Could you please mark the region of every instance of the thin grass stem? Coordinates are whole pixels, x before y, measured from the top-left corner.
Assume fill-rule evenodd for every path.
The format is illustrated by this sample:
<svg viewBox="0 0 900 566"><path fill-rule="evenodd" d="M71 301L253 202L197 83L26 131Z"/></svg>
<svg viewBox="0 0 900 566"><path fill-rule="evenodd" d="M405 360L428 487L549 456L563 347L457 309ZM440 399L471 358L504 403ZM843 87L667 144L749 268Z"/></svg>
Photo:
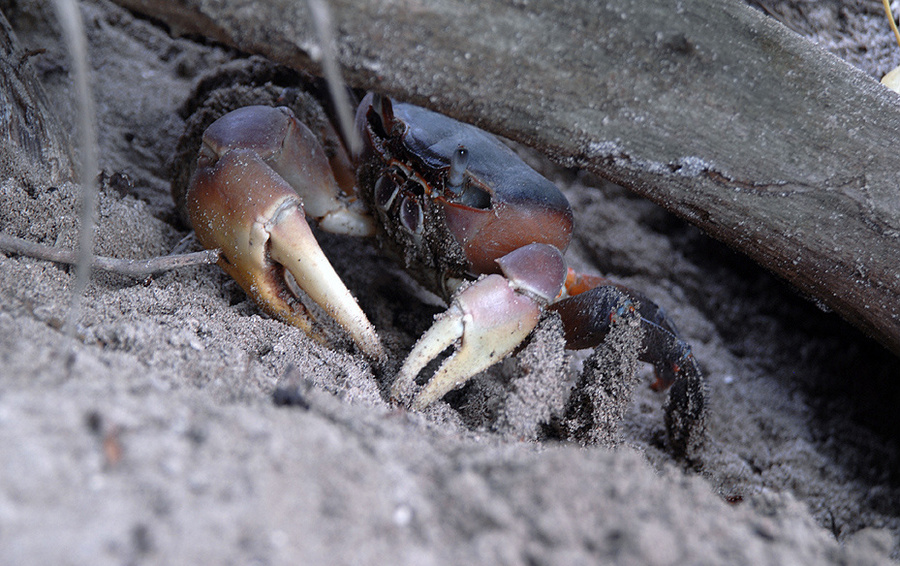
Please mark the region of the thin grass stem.
<svg viewBox="0 0 900 566"><path fill-rule="evenodd" d="M87 44L82 17L75 0L54 0L57 16L63 29L66 42L69 46L78 112L78 161L79 179L82 191L76 272L69 309L64 328L65 334L73 335L81 314L81 305L86 288L90 280L93 254L93 241L95 230L97 196L98 148L95 119L94 99L90 89Z"/></svg>

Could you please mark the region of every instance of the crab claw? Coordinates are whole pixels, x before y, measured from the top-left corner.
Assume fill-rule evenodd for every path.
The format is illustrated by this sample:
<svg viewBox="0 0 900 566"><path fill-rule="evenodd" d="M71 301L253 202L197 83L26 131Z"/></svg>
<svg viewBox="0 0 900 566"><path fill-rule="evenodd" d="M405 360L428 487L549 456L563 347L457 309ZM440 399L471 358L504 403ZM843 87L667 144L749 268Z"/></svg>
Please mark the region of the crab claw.
<svg viewBox="0 0 900 566"><path fill-rule="evenodd" d="M187 194L188 213L199 241L208 248L222 248L220 265L268 314L299 327L322 342L325 338L294 291L295 285L346 330L363 352L376 360L384 357L383 347L373 327L320 248L306 220L305 202L316 211L315 216L342 219L347 213L336 198L339 192L321 147L316 143L309 143L312 134L286 110L257 107L250 107L225 116L206 131L197 170Z"/></svg>
<svg viewBox="0 0 900 566"><path fill-rule="evenodd" d="M565 278L565 264L559 249L545 244L532 244L509 253L498 260L504 275L489 275L481 278L458 292L447 311L438 316L434 325L420 338L402 366L392 387L392 398L417 410L424 408L475 375L506 357L528 336L538 323L543 307L558 294ZM413 395L415 377L424 367L444 350L458 341L459 347L440 367L420 392Z"/></svg>

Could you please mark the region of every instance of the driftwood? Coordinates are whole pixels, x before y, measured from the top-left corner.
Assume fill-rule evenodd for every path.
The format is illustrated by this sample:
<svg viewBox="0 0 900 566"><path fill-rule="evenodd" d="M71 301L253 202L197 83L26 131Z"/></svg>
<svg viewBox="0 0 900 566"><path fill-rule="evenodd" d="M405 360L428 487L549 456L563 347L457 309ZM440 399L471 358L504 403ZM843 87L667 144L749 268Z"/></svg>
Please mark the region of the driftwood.
<svg viewBox="0 0 900 566"><path fill-rule="evenodd" d="M726 0L619 0L615 2L540 0L517 2L331 0L340 60L347 82L430 107L541 149L562 164L582 166L639 192L743 252L900 353L900 177L895 150L900 121L897 95L742 3ZM200 34L292 66L317 71L320 49L303 0L258 0L251 5L239 0L117 0L120 4L165 22L177 33Z"/></svg>
<svg viewBox="0 0 900 566"><path fill-rule="evenodd" d="M26 180L34 186L56 184L74 178L75 173L70 142L64 129L54 114L49 111L47 97L27 60L34 54L23 51L19 46L11 27L4 16L0 13L0 179L15 178Z"/></svg>

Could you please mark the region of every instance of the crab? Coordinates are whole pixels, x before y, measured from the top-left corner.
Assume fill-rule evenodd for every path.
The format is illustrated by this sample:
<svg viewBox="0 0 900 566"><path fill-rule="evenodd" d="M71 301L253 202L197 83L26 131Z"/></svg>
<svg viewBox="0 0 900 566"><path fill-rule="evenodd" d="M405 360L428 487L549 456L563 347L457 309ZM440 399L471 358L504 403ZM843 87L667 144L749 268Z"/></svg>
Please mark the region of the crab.
<svg viewBox="0 0 900 566"><path fill-rule="evenodd" d="M529 337L544 313L559 313L569 348L596 348L619 319L636 316L643 334L637 358L654 365L656 390L672 387L676 417L667 421L671 443L684 448L696 434L705 406L701 371L689 347L662 309L640 293L599 276L575 273L563 258L573 233L573 213L563 193L496 137L480 129L423 108L369 92L356 110L355 126L363 147L351 157L329 129L330 146L327 155L316 136L288 107L247 106L226 114L207 127L184 201L190 222L202 246L222 249L219 264L269 315L297 326L316 339L328 342L314 313L300 298L304 296L344 329L361 351L378 364L387 358L377 332L319 246L309 224L310 219L326 232L377 238L385 252L399 261L416 281L445 300L448 307L408 353L391 386L392 400L413 410L423 409L515 351ZM416 377L447 349L453 351L421 387Z"/></svg>

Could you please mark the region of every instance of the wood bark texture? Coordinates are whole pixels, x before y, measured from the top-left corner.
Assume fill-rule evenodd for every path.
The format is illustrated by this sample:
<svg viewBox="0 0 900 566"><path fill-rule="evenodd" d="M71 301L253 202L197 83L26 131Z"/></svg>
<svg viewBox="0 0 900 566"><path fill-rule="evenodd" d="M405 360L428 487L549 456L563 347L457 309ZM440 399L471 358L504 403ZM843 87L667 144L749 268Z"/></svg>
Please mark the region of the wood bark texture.
<svg viewBox="0 0 900 566"><path fill-rule="evenodd" d="M648 197L758 261L900 354L900 206L896 146L900 124L899 96L752 9L731 0L547 0L470 2L466 0L331 0L339 57L348 84L426 106L538 148L564 165L584 167ZM282 0L117 0L120 4L165 22L177 33L194 33L316 73L321 52L305 1Z"/></svg>
<svg viewBox="0 0 900 566"><path fill-rule="evenodd" d="M11 178L21 179L31 186L54 185L73 178L75 174L70 141L56 115L49 111L46 95L28 62L29 55L19 46L11 27L5 17L0 12L0 181Z"/></svg>

